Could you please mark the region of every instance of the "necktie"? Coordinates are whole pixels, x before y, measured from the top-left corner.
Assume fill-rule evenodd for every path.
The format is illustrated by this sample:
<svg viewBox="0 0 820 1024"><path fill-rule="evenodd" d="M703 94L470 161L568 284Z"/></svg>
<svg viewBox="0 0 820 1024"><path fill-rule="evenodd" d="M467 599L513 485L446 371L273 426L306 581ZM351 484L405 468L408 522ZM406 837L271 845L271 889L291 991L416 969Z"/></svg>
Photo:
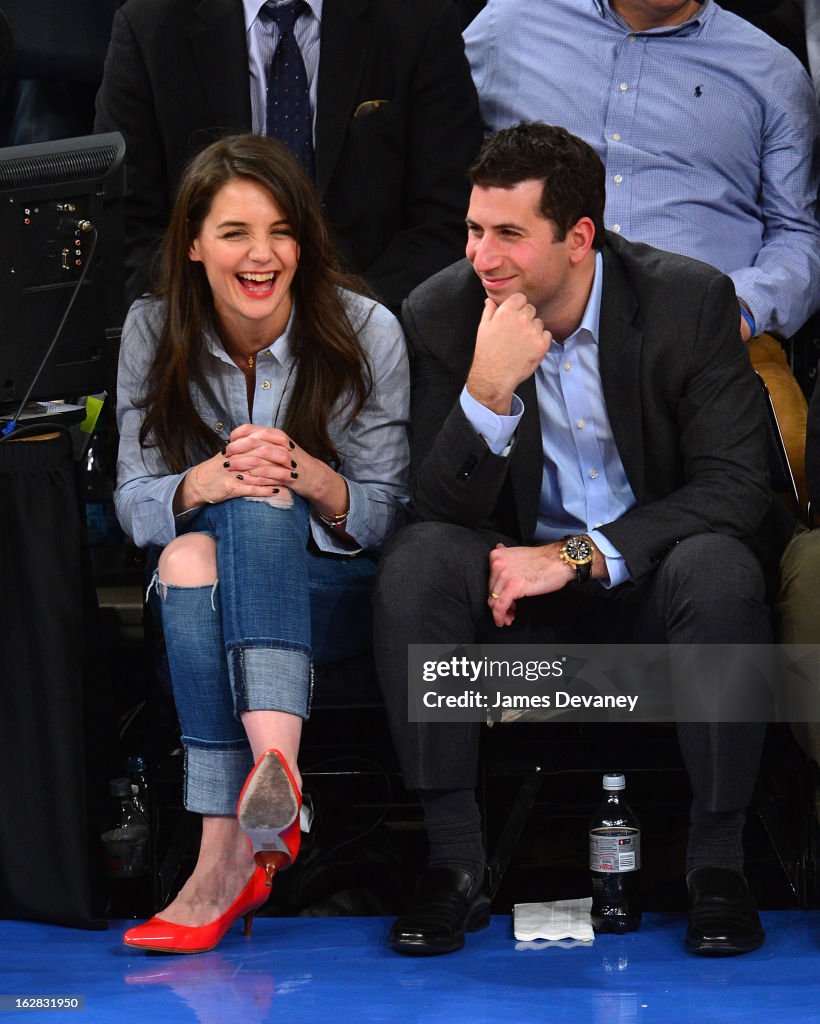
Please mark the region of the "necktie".
<svg viewBox="0 0 820 1024"><path fill-rule="evenodd" d="M260 15L276 23L279 30L279 40L271 61L267 84L266 134L280 140L296 155L311 178L314 178L314 160L312 136L312 120L307 75L301 53L293 33L295 21L308 7L304 0L295 0L279 6L269 3L260 10Z"/></svg>

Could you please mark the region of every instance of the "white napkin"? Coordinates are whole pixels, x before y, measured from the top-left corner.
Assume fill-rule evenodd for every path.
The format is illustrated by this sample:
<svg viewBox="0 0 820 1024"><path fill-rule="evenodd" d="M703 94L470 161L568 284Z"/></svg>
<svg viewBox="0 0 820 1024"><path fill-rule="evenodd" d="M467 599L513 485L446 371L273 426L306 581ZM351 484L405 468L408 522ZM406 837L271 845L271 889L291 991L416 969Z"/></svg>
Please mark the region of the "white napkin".
<svg viewBox="0 0 820 1024"><path fill-rule="evenodd" d="M588 898L519 904L514 905L514 935L516 939L526 941L541 939L550 940L572 939L588 942L595 940L590 915L592 899Z"/></svg>

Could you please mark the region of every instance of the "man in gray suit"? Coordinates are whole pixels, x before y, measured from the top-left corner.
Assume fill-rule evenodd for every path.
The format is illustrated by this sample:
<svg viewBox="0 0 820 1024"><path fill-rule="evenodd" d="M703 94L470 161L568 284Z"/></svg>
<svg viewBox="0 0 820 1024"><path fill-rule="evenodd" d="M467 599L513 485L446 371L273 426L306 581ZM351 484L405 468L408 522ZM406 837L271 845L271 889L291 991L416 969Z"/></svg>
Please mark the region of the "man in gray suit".
<svg viewBox="0 0 820 1024"><path fill-rule="evenodd" d="M388 713L406 784L419 792L430 842L430 859L412 907L392 926L391 947L408 955L451 952L489 919L482 889L484 854L474 793L479 724L407 722L407 645L529 641L759 644L771 637L763 564L770 565L790 532L768 488L763 405L738 328L738 304L730 279L704 264L627 241L603 229L604 169L592 147L563 129L532 122L505 129L488 138L472 170L466 259L429 278L406 301L402 318L414 354L412 499L417 522L398 534L383 558L376 594L376 656ZM764 724L685 724L677 729L694 796L687 859L690 911L687 948L707 956L748 952L763 943L762 929L742 871L741 830L758 769ZM727 699L743 700L754 670L740 665L720 680Z"/></svg>

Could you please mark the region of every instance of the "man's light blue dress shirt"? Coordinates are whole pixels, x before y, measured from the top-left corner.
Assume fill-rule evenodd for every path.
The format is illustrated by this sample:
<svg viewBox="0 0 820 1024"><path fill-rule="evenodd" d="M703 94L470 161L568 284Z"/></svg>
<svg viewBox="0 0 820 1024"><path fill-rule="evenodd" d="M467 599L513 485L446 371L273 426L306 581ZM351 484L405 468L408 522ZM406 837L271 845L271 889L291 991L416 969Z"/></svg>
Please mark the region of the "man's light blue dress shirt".
<svg viewBox="0 0 820 1024"><path fill-rule="evenodd" d="M535 540L544 544L571 534L588 533L606 558L610 587L631 578L622 556L596 528L619 518L636 503L616 446L603 397L598 355L600 311L603 282L603 259L596 253L593 286L579 327L563 344L553 341L535 376L543 454L543 472ZM467 418L497 455L509 446L524 410L523 404L516 394L510 416L500 417L474 399L464 387L460 402Z"/></svg>
<svg viewBox="0 0 820 1024"><path fill-rule="evenodd" d="M607 168L606 226L630 239L703 260L728 274L761 330L791 336L820 305L820 234L816 213L818 189L818 107L808 75L795 56L753 26L706 0L696 16L681 26L636 33L602 0L490 0L465 32L466 48L486 124L494 130L524 119L559 124L592 144Z"/></svg>

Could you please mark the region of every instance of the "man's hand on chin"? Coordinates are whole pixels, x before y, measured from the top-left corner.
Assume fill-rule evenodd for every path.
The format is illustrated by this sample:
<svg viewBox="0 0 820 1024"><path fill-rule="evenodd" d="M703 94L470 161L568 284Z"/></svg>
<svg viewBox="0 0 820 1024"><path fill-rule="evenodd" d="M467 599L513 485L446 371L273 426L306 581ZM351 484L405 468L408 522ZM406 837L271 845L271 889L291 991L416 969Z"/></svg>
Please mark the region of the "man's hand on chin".
<svg viewBox="0 0 820 1024"><path fill-rule="evenodd" d="M478 331L473 360L466 384L469 394L483 405L500 415L509 415L512 395L517 385L532 375L550 348L552 337L536 314L535 306L529 304L523 294L516 293L499 305L487 297Z"/></svg>

